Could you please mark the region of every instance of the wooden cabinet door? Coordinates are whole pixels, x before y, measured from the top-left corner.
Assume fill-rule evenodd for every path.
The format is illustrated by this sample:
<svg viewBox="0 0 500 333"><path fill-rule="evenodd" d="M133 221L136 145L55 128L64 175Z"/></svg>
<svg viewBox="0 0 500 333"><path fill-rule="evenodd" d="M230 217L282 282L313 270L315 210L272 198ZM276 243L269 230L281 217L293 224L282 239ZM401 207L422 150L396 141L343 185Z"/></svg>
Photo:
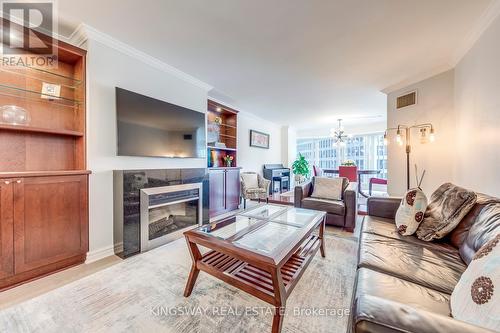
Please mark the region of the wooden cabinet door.
<svg viewBox="0 0 500 333"><path fill-rule="evenodd" d="M26 178L14 183L14 235L15 269L16 274L34 269L66 259L84 254L88 251L87 183L87 175L81 176L59 176Z"/></svg>
<svg viewBox="0 0 500 333"><path fill-rule="evenodd" d="M14 233L13 224L13 189L12 180L2 179L0 182L0 279L14 275L14 252L13 237Z"/></svg>
<svg viewBox="0 0 500 333"><path fill-rule="evenodd" d="M209 216L212 217L222 213L225 211L225 170L221 169L214 170L209 170Z"/></svg>
<svg viewBox="0 0 500 333"><path fill-rule="evenodd" d="M226 211L230 211L238 209L240 198L240 173L239 169L227 169L226 172Z"/></svg>

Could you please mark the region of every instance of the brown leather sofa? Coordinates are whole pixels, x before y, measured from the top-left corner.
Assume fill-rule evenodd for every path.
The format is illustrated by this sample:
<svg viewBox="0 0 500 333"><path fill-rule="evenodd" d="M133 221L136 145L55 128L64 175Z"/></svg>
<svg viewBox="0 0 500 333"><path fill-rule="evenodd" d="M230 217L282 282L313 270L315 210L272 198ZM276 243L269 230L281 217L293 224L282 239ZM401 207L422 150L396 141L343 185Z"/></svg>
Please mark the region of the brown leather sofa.
<svg viewBox="0 0 500 333"><path fill-rule="evenodd" d="M439 242L424 242L413 236L400 236L395 229L394 219L400 200L395 198L368 198L368 215L364 219L360 239L356 283L353 299L350 331L358 333L404 332L427 333L442 333L489 332L488 330L451 318L450 309L450 295L475 253L483 245L500 232L500 199L478 194L478 202L475 206L448 237Z"/></svg>
<svg viewBox="0 0 500 333"><path fill-rule="evenodd" d="M295 187L294 198L294 206L296 207L324 211L327 213L326 218L326 224L342 227L351 232L353 232L355 226L357 211L357 183L349 183L348 179L343 177L343 190L341 200L334 200L311 198L314 188L314 181L315 177L310 181Z"/></svg>

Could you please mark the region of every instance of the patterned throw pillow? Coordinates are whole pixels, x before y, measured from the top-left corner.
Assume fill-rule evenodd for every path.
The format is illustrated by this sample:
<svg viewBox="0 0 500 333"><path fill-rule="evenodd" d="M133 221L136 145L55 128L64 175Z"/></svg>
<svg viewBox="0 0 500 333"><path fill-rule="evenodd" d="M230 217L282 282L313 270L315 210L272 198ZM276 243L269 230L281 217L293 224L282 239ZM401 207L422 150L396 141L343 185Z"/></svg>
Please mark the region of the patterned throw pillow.
<svg viewBox="0 0 500 333"><path fill-rule="evenodd" d="M405 195L397 211L395 219L398 232L402 235L406 236L414 234L421 222L423 221L425 212L427 207L427 198L421 189L410 189Z"/></svg>
<svg viewBox="0 0 500 333"><path fill-rule="evenodd" d="M425 213L424 220L420 225L416 233L418 238L425 241L430 241L443 238L455 228L473 207L476 203L477 197L476 193L449 183L445 183L438 188L431 196L430 202Z"/></svg>
<svg viewBox="0 0 500 333"><path fill-rule="evenodd" d="M482 247L475 255L473 259L455 287L451 296L451 308L453 317L459 320L489 329L495 331L500 331L500 234Z"/></svg>

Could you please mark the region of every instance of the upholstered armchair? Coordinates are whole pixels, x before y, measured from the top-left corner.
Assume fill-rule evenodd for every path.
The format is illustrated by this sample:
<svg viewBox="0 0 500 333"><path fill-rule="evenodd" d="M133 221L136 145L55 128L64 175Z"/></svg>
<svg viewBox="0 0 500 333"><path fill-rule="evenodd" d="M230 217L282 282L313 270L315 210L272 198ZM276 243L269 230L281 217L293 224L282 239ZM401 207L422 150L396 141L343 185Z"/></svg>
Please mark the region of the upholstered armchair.
<svg viewBox="0 0 500 333"><path fill-rule="evenodd" d="M254 172L243 172L240 174L241 184L241 196L243 199L244 208L246 208L246 199L257 199L259 202L265 199L268 203L268 197L270 182L269 180L265 179L260 175Z"/></svg>
<svg viewBox="0 0 500 333"><path fill-rule="evenodd" d="M326 224L343 227L349 232L353 232L355 227L357 211L357 183L353 182L350 183L347 178L342 178L342 191L340 200L334 200L311 197L314 191L315 181L317 177L313 177L311 181L296 186L294 193L294 207L323 211L327 213L326 218Z"/></svg>

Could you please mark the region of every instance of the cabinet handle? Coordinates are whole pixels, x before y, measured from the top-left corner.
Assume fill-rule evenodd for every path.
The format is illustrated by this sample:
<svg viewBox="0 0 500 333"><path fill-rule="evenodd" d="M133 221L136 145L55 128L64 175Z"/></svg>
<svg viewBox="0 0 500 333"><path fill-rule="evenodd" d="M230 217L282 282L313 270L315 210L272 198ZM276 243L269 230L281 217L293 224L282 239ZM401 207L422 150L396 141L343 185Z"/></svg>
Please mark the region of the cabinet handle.
<svg viewBox="0 0 500 333"><path fill-rule="evenodd" d="M10 183L10 181L5 181L4 183L7 185L11 184Z"/></svg>
<svg viewBox="0 0 500 333"><path fill-rule="evenodd" d="M17 180L16 183L20 184L22 181L21 180Z"/></svg>

